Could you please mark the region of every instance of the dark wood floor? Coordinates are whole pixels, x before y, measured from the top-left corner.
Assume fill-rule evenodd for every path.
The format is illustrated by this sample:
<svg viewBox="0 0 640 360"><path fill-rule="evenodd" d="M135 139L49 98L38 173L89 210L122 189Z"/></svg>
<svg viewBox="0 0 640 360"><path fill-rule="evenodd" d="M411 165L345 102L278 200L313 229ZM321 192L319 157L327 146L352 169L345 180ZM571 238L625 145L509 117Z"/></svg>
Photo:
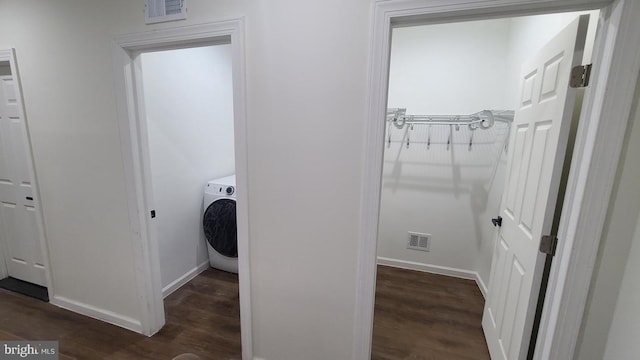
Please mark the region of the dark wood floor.
<svg viewBox="0 0 640 360"><path fill-rule="evenodd" d="M187 352L195 353L205 359L228 360L241 358L238 283L237 275L215 270L210 268L165 299L166 325L160 332L151 337L146 337L100 321L85 317L40 301L0 289L0 340L58 340L60 345L61 360L80 359L170 359L179 354Z"/></svg>
<svg viewBox="0 0 640 360"><path fill-rule="evenodd" d="M378 265L375 306L372 360L399 360L403 359L420 360L449 360L464 359L475 360L490 359L481 325L484 300L479 289L474 281Z"/></svg>
<svg viewBox="0 0 640 360"><path fill-rule="evenodd" d="M236 275L209 269L165 299L167 325L154 337L146 337L100 321L85 317L40 301L0 289L0 340L59 340L61 359L168 359L185 352L192 352L206 359L226 360L240 359L240 336L238 282ZM490 359L481 327L483 298L474 281L382 266L378 266L372 360L398 360L402 359L421 360Z"/></svg>

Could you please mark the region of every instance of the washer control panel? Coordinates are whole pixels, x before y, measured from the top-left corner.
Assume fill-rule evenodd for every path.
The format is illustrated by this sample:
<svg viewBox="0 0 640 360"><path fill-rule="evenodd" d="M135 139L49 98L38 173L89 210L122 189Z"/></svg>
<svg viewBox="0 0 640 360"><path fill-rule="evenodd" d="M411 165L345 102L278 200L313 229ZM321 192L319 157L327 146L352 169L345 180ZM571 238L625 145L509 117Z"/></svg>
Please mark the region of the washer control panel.
<svg viewBox="0 0 640 360"><path fill-rule="evenodd" d="M207 191L210 193L220 195L225 195L229 196L234 194L235 192L235 188L234 186L215 184L208 183L210 184L207 184Z"/></svg>

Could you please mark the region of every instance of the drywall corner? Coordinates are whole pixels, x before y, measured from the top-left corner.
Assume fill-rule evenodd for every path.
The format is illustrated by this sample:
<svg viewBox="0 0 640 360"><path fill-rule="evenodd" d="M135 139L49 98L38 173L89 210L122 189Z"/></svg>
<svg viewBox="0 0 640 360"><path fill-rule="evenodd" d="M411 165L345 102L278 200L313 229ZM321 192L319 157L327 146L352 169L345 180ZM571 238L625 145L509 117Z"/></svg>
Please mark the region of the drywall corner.
<svg viewBox="0 0 640 360"><path fill-rule="evenodd" d="M170 295L184 285L209 268L209 261L208 259L179 278L169 284L162 289L163 299Z"/></svg>

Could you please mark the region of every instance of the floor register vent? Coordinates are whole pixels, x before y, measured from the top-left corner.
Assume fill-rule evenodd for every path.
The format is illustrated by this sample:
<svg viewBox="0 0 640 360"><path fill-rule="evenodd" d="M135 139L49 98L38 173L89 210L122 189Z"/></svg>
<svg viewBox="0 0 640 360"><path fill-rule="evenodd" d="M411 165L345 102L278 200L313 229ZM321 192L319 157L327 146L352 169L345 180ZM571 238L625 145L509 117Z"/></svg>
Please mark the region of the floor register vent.
<svg viewBox="0 0 640 360"><path fill-rule="evenodd" d="M414 232L408 232L408 243L407 248L410 249L424 251L430 251L431 234L418 233Z"/></svg>

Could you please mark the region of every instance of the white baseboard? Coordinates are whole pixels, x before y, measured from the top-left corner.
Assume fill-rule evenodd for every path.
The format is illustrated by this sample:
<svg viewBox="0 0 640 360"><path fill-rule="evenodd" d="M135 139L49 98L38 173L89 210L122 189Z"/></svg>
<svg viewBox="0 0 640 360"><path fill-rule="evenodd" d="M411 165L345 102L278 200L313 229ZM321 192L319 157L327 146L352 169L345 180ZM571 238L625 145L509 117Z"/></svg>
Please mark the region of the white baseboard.
<svg viewBox="0 0 640 360"><path fill-rule="evenodd" d="M142 333L141 321L114 312L96 307L63 297L56 295L50 299L50 303L54 305L74 312L83 315L109 323L138 333Z"/></svg>
<svg viewBox="0 0 640 360"><path fill-rule="evenodd" d="M162 289L163 298L165 298L178 289L190 281L198 275L210 267L208 257L207 260L191 270L185 274L169 284Z"/></svg>
<svg viewBox="0 0 640 360"><path fill-rule="evenodd" d="M382 257L377 258L379 265L383 265L400 268L420 271L437 274L467 279L475 280L477 272L461 269L454 268L409 261L395 259Z"/></svg>
<svg viewBox="0 0 640 360"><path fill-rule="evenodd" d="M488 288L480 276L479 273L476 272L476 276L475 280L484 298L486 299L488 291Z"/></svg>
<svg viewBox="0 0 640 360"><path fill-rule="evenodd" d="M486 286L480 277L478 272L467 270L415 262L389 258L383 257L377 257L377 264L386 266L419 271L465 279L474 280L482 293L483 297L486 297L487 290Z"/></svg>

